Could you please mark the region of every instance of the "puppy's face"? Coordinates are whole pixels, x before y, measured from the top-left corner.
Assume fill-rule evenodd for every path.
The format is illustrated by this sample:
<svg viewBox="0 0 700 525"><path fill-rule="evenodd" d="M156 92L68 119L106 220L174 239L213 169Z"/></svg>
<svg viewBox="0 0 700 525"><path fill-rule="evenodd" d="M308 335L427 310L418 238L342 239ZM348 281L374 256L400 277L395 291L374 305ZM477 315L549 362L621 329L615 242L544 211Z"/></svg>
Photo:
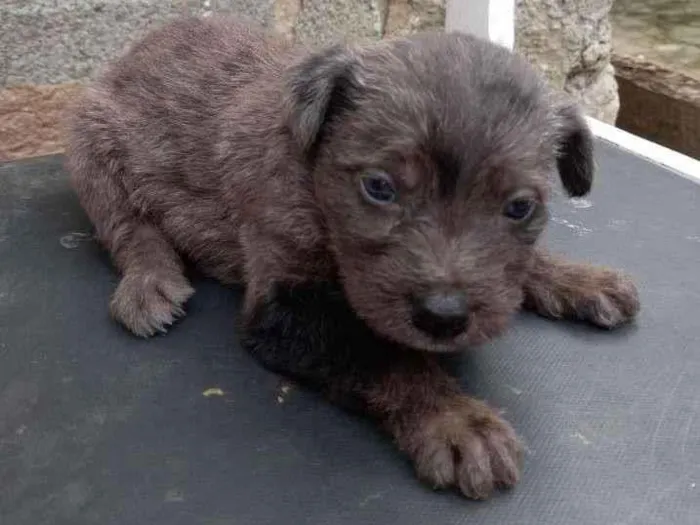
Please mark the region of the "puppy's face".
<svg viewBox="0 0 700 525"><path fill-rule="evenodd" d="M316 54L291 68L287 114L291 130L314 172L317 201L324 213L331 242L348 299L358 314L377 332L400 343L424 350L447 351L484 341L500 333L523 300L522 288L535 243L546 225L549 179L557 170L569 195L581 196L590 189L592 176L591 137L576 108L555 101L532 68L505 50L461 34L434 34L387 42L356 51L338 47Z"/></svg>

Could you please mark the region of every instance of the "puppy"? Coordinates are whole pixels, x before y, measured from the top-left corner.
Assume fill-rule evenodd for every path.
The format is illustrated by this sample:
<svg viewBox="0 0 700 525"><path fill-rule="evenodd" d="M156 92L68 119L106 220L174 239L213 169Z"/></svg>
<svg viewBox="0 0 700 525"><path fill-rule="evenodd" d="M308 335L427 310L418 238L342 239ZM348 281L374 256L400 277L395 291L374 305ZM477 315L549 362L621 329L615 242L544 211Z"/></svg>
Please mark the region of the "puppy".
<svg viewBox="0 0 700 525"><path fill-rule="evenodd" d="M520 477L521 445L512 427L486 404L462 394L457 383L437 365L437 354L479 344L501 333L522 305L550 318L580 319L608 329L633 319L639 308L636 286L618 271L565 261L546 252L536 243L546 224L550 174L557 173L569 196L582 196L591 189L594 167L591 135L577 107L553 93L526 62L500 47L464 34L422 34L363 46L337 45L314 51L292 45L236 18L181 19L164 25L136 43L89 87L71 114L67 161L76 193L122 277L109 304L114 318L139 337L162 332L181 315L193 289L183 271L187 260L221 282L245 284L242 345L266 367L319 390L334 402L373 417L412 461L418 476L433 487L455 487L469 498L484 499L498 487L512 487Z"/></svg>

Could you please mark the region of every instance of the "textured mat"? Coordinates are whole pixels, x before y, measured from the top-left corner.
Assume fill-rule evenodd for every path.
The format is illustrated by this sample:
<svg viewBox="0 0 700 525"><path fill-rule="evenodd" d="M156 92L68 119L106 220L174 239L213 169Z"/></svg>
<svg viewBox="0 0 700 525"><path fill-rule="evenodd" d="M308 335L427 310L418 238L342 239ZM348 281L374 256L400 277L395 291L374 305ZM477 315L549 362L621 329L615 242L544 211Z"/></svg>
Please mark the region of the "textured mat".
<svg viewBox="0 0 700 525"><path fill-rule="evenodd" d="M348 524L698 525L700 514L700 187L608 146L598 147L600 174L594 192L587 201L557 203L548 236L552 247L573 257L626 268L638 277L644 309L636 326L610 334L578 324L549 322L524 313L505 337L468 355L460 363L465 389L502 407L529 447L522 481L516 489L483 503L471 503L450 492L431 492L414 479L410 466L367 422L350 416L262 370L237 346L233 323L241 295L211 282L199 282L186 319L166 336L147 341L133 339L107 318L107 300L117 280L106 259L90 237L90 228L67 184L58 156L0 166L0 522L7 525L79 524L172 525L248 524L321 525Z"/></svg>

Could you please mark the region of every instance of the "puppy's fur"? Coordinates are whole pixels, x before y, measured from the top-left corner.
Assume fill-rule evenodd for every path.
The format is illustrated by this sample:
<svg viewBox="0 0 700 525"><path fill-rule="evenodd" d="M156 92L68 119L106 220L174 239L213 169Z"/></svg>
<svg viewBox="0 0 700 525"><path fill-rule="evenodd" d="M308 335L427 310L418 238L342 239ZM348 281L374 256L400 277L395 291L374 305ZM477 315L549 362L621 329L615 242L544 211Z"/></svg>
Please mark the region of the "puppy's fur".
<svg viewBox="0 0 700 525"><path fill-rule="evenodd" d="M522 60L502 48L463 34L424 34L362 46L338 45L314 51L294 46L234 18L187 18L172 22L138 41L89 88L72 113L68 164L78 196L122 277L110 304L112 315L136 335L148 336L163 330L182 314L193 289L183 273L185 259L225 283L243 282L246 288L243 344L264 366L318 388L337 403L359 409L379 422L413 461L419 476L435 487L454 486L471 498L486 498L496 486L511 487L519 477L521 447L512 427L484 404L461 394L456 383L435 363L435 351L453 351L497 336L521 305L553 318L578 318L609 329L633 318L639 307L636 289L629 279L616 271L568 262L547 254L536 243L546 223L549 174L557 172L568 194L579 197L590 191L593 175L592 139L577 107L548 90L540 77ZM436 337L415 327L412 299L435 289L458 291L468 301L467 322L450 337ZM397 198L389 203L371 202L361 190L360 182L367 173L381 173L392 180ZM534 207L525 221L503 216L509 202L520 195Z"/></svg>

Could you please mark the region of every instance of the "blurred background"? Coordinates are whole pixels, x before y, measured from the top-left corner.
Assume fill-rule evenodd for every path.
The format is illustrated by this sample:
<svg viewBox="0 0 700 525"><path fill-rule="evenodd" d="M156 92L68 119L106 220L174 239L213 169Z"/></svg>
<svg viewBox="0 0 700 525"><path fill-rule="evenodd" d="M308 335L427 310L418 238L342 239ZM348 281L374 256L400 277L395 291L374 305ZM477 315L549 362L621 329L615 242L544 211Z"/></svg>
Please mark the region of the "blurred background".
<svg viewBox="0 0 700 525"><path fill-rule="evenodd" d="M618 53L655 61L700 79L700 0L615 0L612 6L613 40L615 51Z"/></svg>
<svg viewBox="0 0 700 525"><path fill-rule="evenodd" d="M153 25L184 12L213 16L221 12L235 12L285 35L291 40L320 45L341 39L367 41L426 30L443 30L446 0L0 0L0 161L62 152L61 111L105 61L120 53L127 44ZM700 0L516 0L516 49L543 71L553 86L567 91L582 104L589 115L694 157L700 158Z"/></svg>

